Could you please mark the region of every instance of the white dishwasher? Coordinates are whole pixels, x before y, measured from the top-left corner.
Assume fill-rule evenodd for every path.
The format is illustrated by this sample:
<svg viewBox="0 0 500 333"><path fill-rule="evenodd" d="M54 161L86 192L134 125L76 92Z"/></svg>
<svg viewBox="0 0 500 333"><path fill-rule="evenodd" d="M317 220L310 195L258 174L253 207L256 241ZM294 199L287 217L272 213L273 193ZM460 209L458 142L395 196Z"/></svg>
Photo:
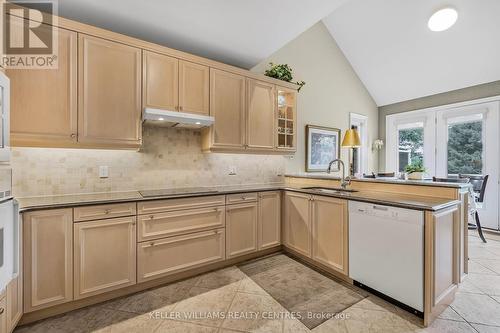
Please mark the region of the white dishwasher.
<svg viewBox="0 0 500 333"><path fill-rule="evenodd" d="M423 314L424 254L424 216L422 211L413 210L359 202L349 201L349 276L354 280L355 284L369 290L383 294L399 305L419 315Z"/></svg>

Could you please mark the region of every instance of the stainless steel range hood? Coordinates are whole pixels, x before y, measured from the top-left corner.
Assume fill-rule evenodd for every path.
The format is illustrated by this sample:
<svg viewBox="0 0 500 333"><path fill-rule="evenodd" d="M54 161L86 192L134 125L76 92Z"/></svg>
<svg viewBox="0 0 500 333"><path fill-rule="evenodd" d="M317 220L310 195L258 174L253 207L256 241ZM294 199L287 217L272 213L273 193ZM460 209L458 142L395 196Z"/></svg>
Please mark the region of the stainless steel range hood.
<svg viewBox="0 0 500 333"><path fill-rule="evenodd" d="M210 116L179 112L160 109L149 108L145 108L143 114L143 120L145 124L149 124L157 126L167 127L186 128L190 128L197 129L211 126L214 122L215 118Z"/></svg>

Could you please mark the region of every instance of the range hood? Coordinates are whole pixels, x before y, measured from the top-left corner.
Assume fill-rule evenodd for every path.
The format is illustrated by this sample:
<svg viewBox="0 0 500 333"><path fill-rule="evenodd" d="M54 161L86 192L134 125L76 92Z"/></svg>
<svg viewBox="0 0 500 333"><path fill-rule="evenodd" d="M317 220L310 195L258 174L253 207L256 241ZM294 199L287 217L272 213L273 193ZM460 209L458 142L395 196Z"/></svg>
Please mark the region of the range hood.
<svg viewBox="0 0 500 333"><path fill-rule="evenodd" d="M215 118L210 116L179 112L160 109L150 108L145 108L143 114L143 120L145 124L149 124L157 126L168 127L185 128L189 128L198 129L211 126L214 122Z"/></svg>

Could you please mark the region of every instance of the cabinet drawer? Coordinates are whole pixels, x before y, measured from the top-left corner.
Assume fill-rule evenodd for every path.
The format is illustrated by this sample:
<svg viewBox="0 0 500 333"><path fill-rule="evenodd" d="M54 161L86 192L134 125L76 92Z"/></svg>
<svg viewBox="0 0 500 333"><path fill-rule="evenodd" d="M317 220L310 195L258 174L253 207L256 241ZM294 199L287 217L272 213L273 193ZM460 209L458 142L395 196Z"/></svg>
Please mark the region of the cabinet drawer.
<svg viewBox="0 0 500 333"><path fill-rule="evenodd" d="M136 202L130 203L110 204L79 207L74 209L74 220L75 222L118 217L131 216L136 214Z"/></svg>
<svg viewBox="0 0 500 333"><path fill-rule="evenodd" d="M177 210L193 208L216 206L225 205L225 195L220 195L218 196L194 197L184 198L170 199L138 202L138 210L139 214L147 214Z"/></svg>
<svg viewBox="0 0 500 333"><path fill-rule="evenodd" d="M243 193L237 194L227 195L226 200L226 204L230 204L243 203L248 202L257 201L258 193L256 192L252 192L254 193Z"/></svg>
<svg viewBox="0 0 500 333"><path fill-rule="evenodd" d="M137 244L138 264L138 273L137 271L138 282L151 280L182 271L221 261L225 259L225 233L224 229L216 229L218 230L200 232L186 235L167 238L156 241L143 242Z"/></svg>
<svg viewBox="0 0 500 333"><path fill-rule="evenodd" d="M225 227L225 206L220 206L213 208L209 207L152 214L139 216L139 241L155 239L198 231Z"/></svg>

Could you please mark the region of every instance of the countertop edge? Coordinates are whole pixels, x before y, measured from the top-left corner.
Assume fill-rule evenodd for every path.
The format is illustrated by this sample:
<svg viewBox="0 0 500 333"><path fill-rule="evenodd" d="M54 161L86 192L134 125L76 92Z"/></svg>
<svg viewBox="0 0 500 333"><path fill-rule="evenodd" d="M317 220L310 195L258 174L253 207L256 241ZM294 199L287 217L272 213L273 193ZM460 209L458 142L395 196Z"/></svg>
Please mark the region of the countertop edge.
<svg viewBox="0 0 500 333"><path fill-rule="evenodd" d="M256 192L275 191L279 190L310 194L368 203L384 205L401 208L425 211L437 211L458 205L461 201L454 199L449 199L443 198L443 203L435 205L422 205L399 202L381 199L377 199L358 197L353 194L347 195L328 193L319 193L312 190L305 189L283 185L225 190L213 193L186 193L175 195L152 197L144 198L137 192L137 197L120 198L102 199L56 203L48 204L30 205L22 206L22 202L23 198L19 198L21 205L19 211L21 213L38 210L56 209L94 205L133 202L151 201L158 200L198 197L233 194L249 192ZM414 196L417 198L420 196Z"/></svg>

